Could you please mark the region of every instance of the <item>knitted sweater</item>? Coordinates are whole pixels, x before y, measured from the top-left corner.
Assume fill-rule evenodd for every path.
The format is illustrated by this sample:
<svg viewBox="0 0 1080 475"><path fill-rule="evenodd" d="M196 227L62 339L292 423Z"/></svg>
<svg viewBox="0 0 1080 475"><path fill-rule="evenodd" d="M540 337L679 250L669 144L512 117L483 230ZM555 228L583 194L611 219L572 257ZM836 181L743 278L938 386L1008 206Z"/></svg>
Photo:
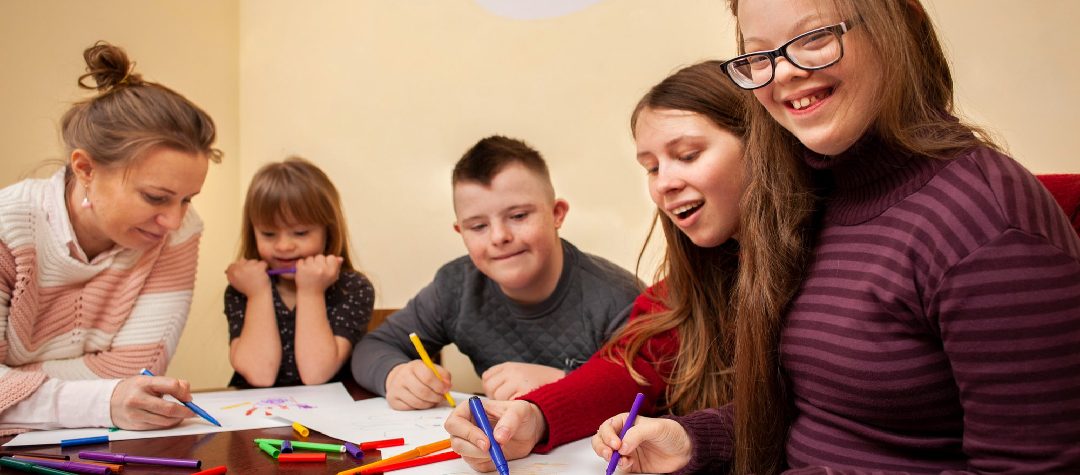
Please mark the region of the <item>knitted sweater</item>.
<svg viewBox="0 0 1080 475"><path fill-rule="evenodd" d="M781 335L781 363L789 379L797 412L787 439L787 462L798 473L1080 473L1080 244L1080 240L1051 196L1027 170L1005 155L980 147L948 161L887 155L865 144L847 157L809 157L810 165L830 169L833 182L808 275L793 303ZM730 407L683 418L697 447L709 447L730 439ZM719 470L731 452L696 450L690 470ZM699 430L710 417L712 429Z"/></svg>
<svg viewBox="0 0 1080 475"><path fill-rule="evenodd" d="M434 281L374 331L364 336L355 347L352 360L353 375L361 386L378 394L385 395L385 380L392 368L419 357L407 335L416 332L430 354L453 342L469 358L478 374L499 363L511 361L539 364L570 371L583 364L626 319L630 305L639 289L637 279L627 271L601 258L584 253L563 239L564 265L554 292L543 301L534 305L519 305L501 292L498 285L479 270L466 255L439 268Z"/></svg>
<svg viewBox="0 0 1080 475"><path fill-rule="evenodd" d="M60 398L65 382L78 387L78 380L117 379L136 375L142 367L163 375L183 329L191 302L202 223L191 209L178 228L159 245L145 252L117 247L88 261L77 243L66 208L63 170L48 179L26 180L0 190L0 382L0 422L5 429L85 426L86 420L71 420L64 415L104 411L106 417L97 416L95 425L107 425L108 400L116 383L82 385L94 388L94 394L83 394L81 399L98 407L77 407L81 401ZM12 420L31 412L53 414L52 420ZM17 407L23 400L31 405L54 405L52 409ZM50 394L36 394L39 388Z"/></svg>
<svg viewBox="0 0 1080 475"><path fill-rule="evenodd" d="M619 413L628 411L639 391L647 396L639 412L643 415L654 415L665 402L664 398L667 386L667 378L672 374L674 357L678 350L677 332L673 329L654 336L647 341L633 360L632 365L647 380L644 385L637 383L621 362L614 362L597 353L584 364L561 380L540 387L520 397L538 406L545 419L548 430L547 437L533 449L536 453L546 453L558 446L593 434L604 420ZM634 302L628 321L649 317L653 314L665 310L661 303L653 298L655 285L638 296ZM621 340L618 348L624 348L628 340Z"/></svg>

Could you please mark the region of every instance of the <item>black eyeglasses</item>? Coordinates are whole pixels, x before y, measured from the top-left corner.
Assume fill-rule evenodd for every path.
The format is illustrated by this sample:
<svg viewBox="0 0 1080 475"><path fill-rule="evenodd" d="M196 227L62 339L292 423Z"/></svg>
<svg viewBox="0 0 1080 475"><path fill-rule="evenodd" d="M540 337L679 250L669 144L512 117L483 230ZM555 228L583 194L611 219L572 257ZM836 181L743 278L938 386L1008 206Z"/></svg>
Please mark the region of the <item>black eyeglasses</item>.
<svg viewBox="0 0 1080 475"><path fill-rule="evenodd" d="M841 37L858 23L850 20L808 31L795 37L775 50L755 52L742 55L722 63L721 66L732 81L741 88L751 90L766 86L775 78L775 60L782 56L798 68L809 71L824 69L838 62L843 57L843 45Z"/></svg>

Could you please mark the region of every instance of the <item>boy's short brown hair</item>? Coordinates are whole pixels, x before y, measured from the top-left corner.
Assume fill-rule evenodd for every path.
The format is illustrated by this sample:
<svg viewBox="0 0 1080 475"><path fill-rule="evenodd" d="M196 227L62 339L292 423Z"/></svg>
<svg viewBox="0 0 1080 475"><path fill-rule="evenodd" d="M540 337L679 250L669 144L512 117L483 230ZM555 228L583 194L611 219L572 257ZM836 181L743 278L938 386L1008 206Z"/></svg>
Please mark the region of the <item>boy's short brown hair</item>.
<svg viewBox="0 0 1080 475"><path fill-rule="evenodd" d="M494 177L508 165L518 163L540 176L550 186L551 181L547 165L539 153L523 141L499 135L493 135L480 140L467 151L456 164L452 173L452 186L465 182L476 182L489 187Z"/></svg>

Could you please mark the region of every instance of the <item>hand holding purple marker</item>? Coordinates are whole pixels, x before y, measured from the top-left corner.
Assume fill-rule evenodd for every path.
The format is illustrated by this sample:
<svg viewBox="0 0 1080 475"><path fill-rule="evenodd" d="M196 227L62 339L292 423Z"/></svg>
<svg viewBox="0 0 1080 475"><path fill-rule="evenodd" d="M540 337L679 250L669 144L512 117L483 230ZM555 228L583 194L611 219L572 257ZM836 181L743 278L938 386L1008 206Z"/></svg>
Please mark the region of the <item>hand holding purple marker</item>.
<svg viewBox="0 0 1080 475"><path fill-rule="evenodd" d="M297 272L295 267L289 267L285 268L270 269L265 272L269 275L294 274Z"/></svg>
<svg viewBox="0 0 1080 475"><path fill-rule="evenodd" d="M638 393L633 403L622 429L620 436L620 440L624 438L629 430L633 425L640 408L644 400L644 393ZM616 451L613 453L606 470L606 475L612 475L616 469L621 456L620 452Z"/></svg>

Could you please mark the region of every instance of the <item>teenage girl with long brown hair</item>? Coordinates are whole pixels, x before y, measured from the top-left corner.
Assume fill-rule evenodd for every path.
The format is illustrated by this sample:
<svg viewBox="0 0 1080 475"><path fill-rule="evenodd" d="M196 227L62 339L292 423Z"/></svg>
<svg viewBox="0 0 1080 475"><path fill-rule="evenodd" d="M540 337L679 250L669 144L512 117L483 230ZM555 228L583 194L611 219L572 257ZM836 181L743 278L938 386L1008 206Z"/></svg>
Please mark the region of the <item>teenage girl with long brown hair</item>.
<svg viewBox="0 0 1080 475"><path fill-rule="evenodd" d="M495 435L508 459L520 458L533 451L546 452L553 447L591 435L602 420L628 408L638 391L647 395L642 414L684 413L729 402L732 393L734 280L738 271L738 203L745 187L743 153L745 98L727 79L716 60L685 67L653 87L640 101L631 116L631 127L637 147L637 162L647 173L650 195L657 207L654 221L659 222L666 241L665 255L656 275L657 283L637 298L628 324L585 364L557 382L541 387L515 401L486 401L485 408L495 420ZM453 438L453 448L477 470L488 471L495 469L487 455L487 440L472 422L469 410L461 406L448 419L445 426Z"/></svg>
<svg viewBox="0 0 1080 475"><path fill-rule="evenodd" d="M1051 196L1027 170L997 149L980 130L955 118L951 73L931 21L918 0L732 0L743 55L725 63L725 71L739 86L753 91L747 152L750 180L743 215L734 404L672 420L640 418L621 443L616 435L625 415L603 424L592 442L599 455L623 452L621 465L631 471L773 473L789 468L799 473L1080 473L1080 351L1080 240ZM773 271L800 260L769 264L782 238L800 234L812 209L790 199L804 195L806 167L819 172L815 185L823 199L804 282L793 295ZM1006 74L1013 59L1003 59Z"/></svg>

